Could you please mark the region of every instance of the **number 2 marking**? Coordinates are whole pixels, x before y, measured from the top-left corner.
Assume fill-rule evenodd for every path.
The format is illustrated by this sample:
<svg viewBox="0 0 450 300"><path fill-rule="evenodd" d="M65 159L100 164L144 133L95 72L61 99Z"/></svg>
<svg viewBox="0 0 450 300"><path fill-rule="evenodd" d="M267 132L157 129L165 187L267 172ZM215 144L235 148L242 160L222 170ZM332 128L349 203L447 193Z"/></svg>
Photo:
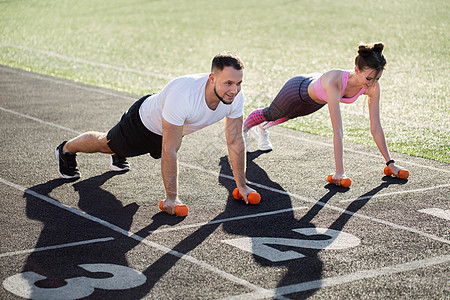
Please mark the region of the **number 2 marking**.
<svg viewBox="0 0 450 300"><path fill-rule="evenodd" d="M360 244L360 239L355 236L338 230L323 228L301 228L297 229L292 229L292 231L308 236L319 235L327 237L329 238L325 240L291 239L287 238L255 237L246 237L221 241L223 242L266 259L273 262L285 261L295 259L303 258L306 256L296 251L281 251L269 246L270 245L278 245L295 247L313 249L344 249L354 247Z"/></svg>
<svg viewBox="0 0 450 300"><path fill-rule="evenodd" d="M61 287L55 288L40 288L35 285L36 282L47 278L32 271L20 273L7 278L3 283L4 288L10 292L21 297L29 299L77 299L89 296L94 292L96 288L107 290L121 290L133 288L141 285L146 282L146 276L140 272L125 266L110 264L81 264L80 267L90 272L104 272L112 274L113 277L97 279L99 278L78 277L66 279L67 284Z"/></svg>

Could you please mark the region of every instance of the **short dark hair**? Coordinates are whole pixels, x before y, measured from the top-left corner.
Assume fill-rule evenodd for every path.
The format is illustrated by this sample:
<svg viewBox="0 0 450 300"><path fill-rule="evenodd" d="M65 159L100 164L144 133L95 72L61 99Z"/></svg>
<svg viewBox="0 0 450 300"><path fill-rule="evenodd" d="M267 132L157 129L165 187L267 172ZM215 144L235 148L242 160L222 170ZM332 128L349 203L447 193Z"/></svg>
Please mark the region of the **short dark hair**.
<svg viewBox="0 0 450 300"><path fill-rule="evenodd" d="M230 66L237 70L245 69L244 68L244 64L240 57L233 53L229 51L225 51L218 54L213 58L212 62L211 71L215 69L221 71L226 67Z"/></svg>
<svg viewBox="0 0 450 300"><path fill-rule="evenodd" d="M361 71L367 68L370 68L376 70L378 74L382 70L383 70L386 64L386 60L382 52L384 48L384 44L381 42L376 43L368 44L361 43L358 47L358 54L355 59L355 64Z"/></svg>

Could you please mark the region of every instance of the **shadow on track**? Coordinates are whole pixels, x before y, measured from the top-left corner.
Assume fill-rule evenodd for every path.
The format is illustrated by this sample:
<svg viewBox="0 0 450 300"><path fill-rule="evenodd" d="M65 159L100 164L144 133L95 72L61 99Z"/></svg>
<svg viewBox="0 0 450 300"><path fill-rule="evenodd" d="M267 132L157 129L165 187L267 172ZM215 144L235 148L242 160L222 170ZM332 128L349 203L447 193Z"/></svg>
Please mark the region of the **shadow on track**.
<svg viewBox="0 0 450 300"><path fill-rule="evenodd" d="M338 193L346 192L348 188L327 184L324 188L328 190L301 218L297 220L293 210L278 214L279 222L270 222L275 216L253 218L250 224L248 220L224 223L223 227L226 232L239 236L238 240L247 244L251 241L252 249L246 251L251 251L256 262L265 267L282 267L287 270L277 284L276 292L297 299L306 299L313 295L320 287L320 279L322 279L323 263L318 256L319 252L324 251L324 247L336 241L339 235L345 235L342 230L354 213L358 211L376 194L391 184L401 184L405 182L392 177L383 177L384 182L377 187L359 197L348 206L344 211L331 225L326 227L316 225L313 221L327 203L331 199ZM258 208L252 207L252 213L267 211L273 211L292 208L291 200L284 189L277 183L269 178L266 172L254 162L263 152L257 151L247 154L247 178L251 181L266 186L272 189L257 189L262 198ZM226 156L221 158L221 174L232 176L231 167ZM232 181L219 177L219 182L229 190L230 195L235 187ZM233 210L239 210L232 201L228 201ZM288 286L292 286L293 293L286 294ZM307 282L314 282L317 284L298 285ZM240 206L246 206L242 201ZM273 189L281 192L272 192ZM254 277L258 277L255 273Z"/></svg>
<svg viewBox="0 0 450 300"><path fill-rule="evenodd" d="M102 279L112 276L107 272L90 272L80 267L81 264L108 264L120 266L129 266L126 254L141 242L127 238L96 222L74 215L25 192L24 197L27 201L26 210L28 218L41 221L44 225L36 244L37 248L102 238L114 238L116 242L102 242L58 249L34 252L28 256L23 272L34 272L47 278L31 282L28 286L35 287L37 291L56 289L67 285L67 279L80 278ZM280 214L281 222L268 223L269 217L251 218L251 227L248 220L204 225L182 240L167 253L160 257L142 272L146 277L146 282L137 287L120 290L95 289L91 296L95 298L107 298L140 299L148 295L157 283L164 289L171 289L174 281L160 281L164 276L180 259L200 245L222 224L225 231L234 235L247 237L253 239L269 237L306 241L323 240L326 233L321 232L313 235L305 235L292 230L304 228L316 229L313 219L335 194L347 190L333 185L327 185L328 192L302 217L297 221L293 211ZM135 202L125 206L111 193L100 187L108 180L121 173L108 172L101 175L77 182L72 185L79 195L78 207L92 216L102 219L127 231L130 229L135 214L139 207ZM256 262L262 266L285 267L287 271L282 278L277 279L276 286L281 287L322 279L323 264L317 255L322 249L301 248L280 244L265 245L280 252L294 251L304 256L298 259L272 261L257 255L253 255ZM229 196L225 210L210 221L220 220L229 217L292 208L291 198L284 194L268 190L259 190L264 200L257 206L246 205L233 199L234 181L219 175L219 183L229 190ZM354 212L360 209L376 194L391 184L401 184L396 178L384 177L385 182L358 198L348 206L346 211L339 216L328 229L341 231ZM259 183L277 190L283 191L280 185L270 179L265 171L253 161L262 153L249 154L247 170L249 180ZM139 237L145 238L163 225L175 225L184 219L158 213L152 217L152 223L135 233ZM56 179L33 187L29 190L51 198L50 194L56 189L73 181L62 179ZM220 158L220 174L233 176L228 160L228 156ZM294 298L308 298L321 286L291 294ZM186 289L186 297L199 297L197 289ZM187 287L196 282L183 282ZM249 274L250 279L259 275ZM39 296L31 294L31 298Z"/></svg>
<svg viewBox="0 0 450 300"><path fill-rule="evenodd" d="M41 222L43 226L35 246L37 248L102 239L102 241L88 244L43 251L35 251L29 255L23 268L23 273L35 273L46 278L38 280L30 277L28 285L31 289L30 298L35 299L52 298L60 298L66 290L71 290L70 285L75 286L69 297L75 299L84 298L89 292L78 294L77 290L87 290L90 280L99 280L111 277L111 273L98 271L90 272L79 266L83 264L106 264L114 266L129 266L126 256L128 251L136 246L138 242L124 237L108 228L88 219L79 217L30 194L31 191L55 200L50 195L54 190L70 183L79 196L78 207L88 214L106 221L117 226L126 231L130 229L135 214L139 207L135 202L125 206L111 193L101 187L107 180L122 173L118 172L107 172L107 173L74 183L77 180L56 179L34 186L25 191L27 217ZM95 298L107 298L140 299L133 295L134 289L127 289L122 290L104 289L95 289L91 295ZM161 213L153 217L153 223L139 232L144 237L149 234L149 230L154 230L163 225L175 225L183 220L178 218L163 217Z"/></svg>
<svg viewBox="0 0 450 300"><path fill-rule="evenodd" d="M71 285L67 280L78 278L95 278L99 279L109 277L104 273L92 273L80 267L81 264L92 264L103 263L126 266L127 261L123 253L111 250L112 245L108 240L81 245L67 246L51 250L33 252L29 255L23 268L23 272L33 272L46 277L36 282L30 281L31 293L29 298L36 299L60 297L64 290L71 290ZM76 242L91 241L101 239L111 239L120 237L109 229L85 218L81 218L59 207L49 204L43 200L35 197L26 191L24 195L27 202L26 207L27 217L42 222L43 227L35 247L37 248L63 245ZM125 207L111 194L101 189L100 185L116 174L107 173L73 184L74 189L80 191L80 204L86 208L90 213L103 210L102 214L98 214L100 218L108 214L110 219L120 220L118 225L127 229L130 225L137 208L135 204ZM52 199L50 194L57 188L75 181L64 179L56 179L27 189ZM79 295L74 291L71 297L78 298L83 294Z"/></svg>

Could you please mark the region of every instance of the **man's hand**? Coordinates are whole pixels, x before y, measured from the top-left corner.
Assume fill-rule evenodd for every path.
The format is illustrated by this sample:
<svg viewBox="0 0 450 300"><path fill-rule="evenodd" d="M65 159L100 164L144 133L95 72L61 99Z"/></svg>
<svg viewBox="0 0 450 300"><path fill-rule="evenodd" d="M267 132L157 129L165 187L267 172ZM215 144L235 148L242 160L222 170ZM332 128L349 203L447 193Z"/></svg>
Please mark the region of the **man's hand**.
<svg viewBox="0 0 450 300"><path fill-rule="evenodd" d="M251 188L246 185L243 186L238 188L240 195L242 195L244 199L243 200L247 203L245 204L249 204L248 197L249 194L253 192L257 192L255 190Z"/></svg>
<svg viewBox="0 0 450 300"><path fill-rule="evenodd" d="M177 201L181 203L178 199L178 166L177 153L181 145L183 127L174 125L163 119L163 138L161 162L161 170L165 191L166 199L163 207L166 212L170 214L174 214Z"/></svg>
<svg viewBox="0 0 450 300"><path fill-rule="evenodd" d="M164 211L169 214L174 215L176 206L179 205L183 204L178 198L178 197L173 198L171 197L172 198L167 198L164 200L163 207Z"/></svg>
<svg viewBox="0 0 450 300"><path fill-rule="evenodd" d="M246 166L246 152L242 129L243 123L243 116L235 119L226 117L225 120L225 137L226 137L230 163L232 169L236 184L242 194L245 198L246 203L248 203L247 198L248 193L244 192L250 188L246 186L245 168Z"/></svg>

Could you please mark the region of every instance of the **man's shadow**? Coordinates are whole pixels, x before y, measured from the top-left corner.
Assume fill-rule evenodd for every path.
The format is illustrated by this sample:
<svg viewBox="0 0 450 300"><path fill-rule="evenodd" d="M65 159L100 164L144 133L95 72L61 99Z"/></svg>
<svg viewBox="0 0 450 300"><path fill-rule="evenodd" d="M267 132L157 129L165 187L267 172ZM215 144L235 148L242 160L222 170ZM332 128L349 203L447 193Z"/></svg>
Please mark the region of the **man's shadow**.
<svg viewBox="0 0 450 300"><path fill-rule="evenodd" d="M65 280L78 277L99 278L107 278L111 274L103 273L90 273L77 265L102 263L129 266L126 254L140 243L140 239L149 236L151 232L166 224L172 226L182 222L184 218L176 217L160 212L154 215L150 224L134 233L139 239L125 238L120 234L87 218L81 218L56 206L50 205L41 199L32 195L33 193L25 192L23 197L27 199L26 211L29 218L42 222L43 227L35 247L39 248L51 245L58 245L107 237L111 237L124 242L110 243L106 242L89 245L63 248L52 251L37 251L30 254L22 272L32 271L47 278L38 282L30 282L31 287L33 283L40 288L49 289L61 287L67 284ZM120 173L114 172L109 172L78 182L72 185L79 195L78 205L81 210L92 216L108 222L126 231L130 228L139 205L133 203L125 206L110 192L101 187L105 182ZM140 286L134 288L115 291L96 289L92 297L98 297L102 296L123 299L141 299L147 295L158 282L164 288L171 289L173 283L161 281L163 277L183 256L193 250L212 234L222 224L204 225L182 240L167 253L159 258L142 272L146 277L146 282ZM66 184L72 184L75 180L57 179L29 188L29 190L54 200L51 196L52 191ZM224 217L222 212L213 221Z"/></svg>
<svg viewBox="0 0 450 300"><path fill-rule="evenodd" d="M74 183L76 180L56 179L32 187L26 190L23 196L26 200L26 213L28 218L41 222L43 226L35 246L36 250L43 247L65 245L80 242L102 240L101 242L96 242L80 245L63 247L52 250L40 251L35 251L28 256L22 272L34 272L47 278L36 282L30 282L30 286L49 290L65 286L67 279L84 277L93 278L107 278L111 274L103 273L92 273L78 266L82 264L110 264L122 266L129 266L126 256L128 251L136 246L140 242L126 238L120 234L88 218L83 218L57 206L50 205L40 197L36 197L35 193L50 199L50 201L59 201L51 197L52 191L64 185L71 184L79 196L78 207L89 215L106 221L129 232L135 214L139 207L135 202L124 206L113 194L102 188L102 184L121 172L107 172L107 173ZM181 217L177 219L161 213L154 216L151 224L136 233L145 238L151 230L155 230L164 225L174 225L182 221ZM110 295L121 297L124 291L106 291ZM105 292L100 290L96 290L97 295ZM124 296L131 300L133 296ZM119 239L124 239L123 244ZM114 243L111 238L118 242Z"/></svg>
<svg viewBox="0 0 450 300"><path fill-rule="evenodd" d="M238 222L228 222L223 224L223 229L227 232L242 237L250 238L253 246L252 253L261 253L261 248L268 250L276 255L274 260L269 259L253 254L255 261L262 266L283 267L287 269L286 274L277 282L277 288L322 279L323 263L319 257L319 253L324 250L306 246L291 246L300 240L303 245L314 244L327 239L330 244L336 237L336 231L341 232L354 213L358 211L376 194L391 184L400 184L405 182L394 178L384 176L382 184L361 196L347 206L344 212L328 227L319 229L313 220L320 212L327 202L338 193L346 192L348 188L339 187L328 183L324 188L328 190L301 218L297 220L293 210L281 213L277 217L279 221L273 223L269 222L275 216L253 218L251 222L245 221L247 225L243 225ZM247 180L266 186L270 189L256 189L261 195L262 201L256 206L246 205L241 201L235 201L231 195L226 209L237 210L252 213L257 213L267 211L273 211L292 208L291 199L283 188L269 177L265 171L255 163L255 159L265 152L259 151L248 153L247 160ZM316 286L288 296L297 299L305 299L313 295L321 286ZM221 157L221 174L232 176L232 171L227 157ZM219 182L230 191L230 195L235 187L233 182L219 176ZM281 260L284 254L295 252L302 258Z"/></svg>

